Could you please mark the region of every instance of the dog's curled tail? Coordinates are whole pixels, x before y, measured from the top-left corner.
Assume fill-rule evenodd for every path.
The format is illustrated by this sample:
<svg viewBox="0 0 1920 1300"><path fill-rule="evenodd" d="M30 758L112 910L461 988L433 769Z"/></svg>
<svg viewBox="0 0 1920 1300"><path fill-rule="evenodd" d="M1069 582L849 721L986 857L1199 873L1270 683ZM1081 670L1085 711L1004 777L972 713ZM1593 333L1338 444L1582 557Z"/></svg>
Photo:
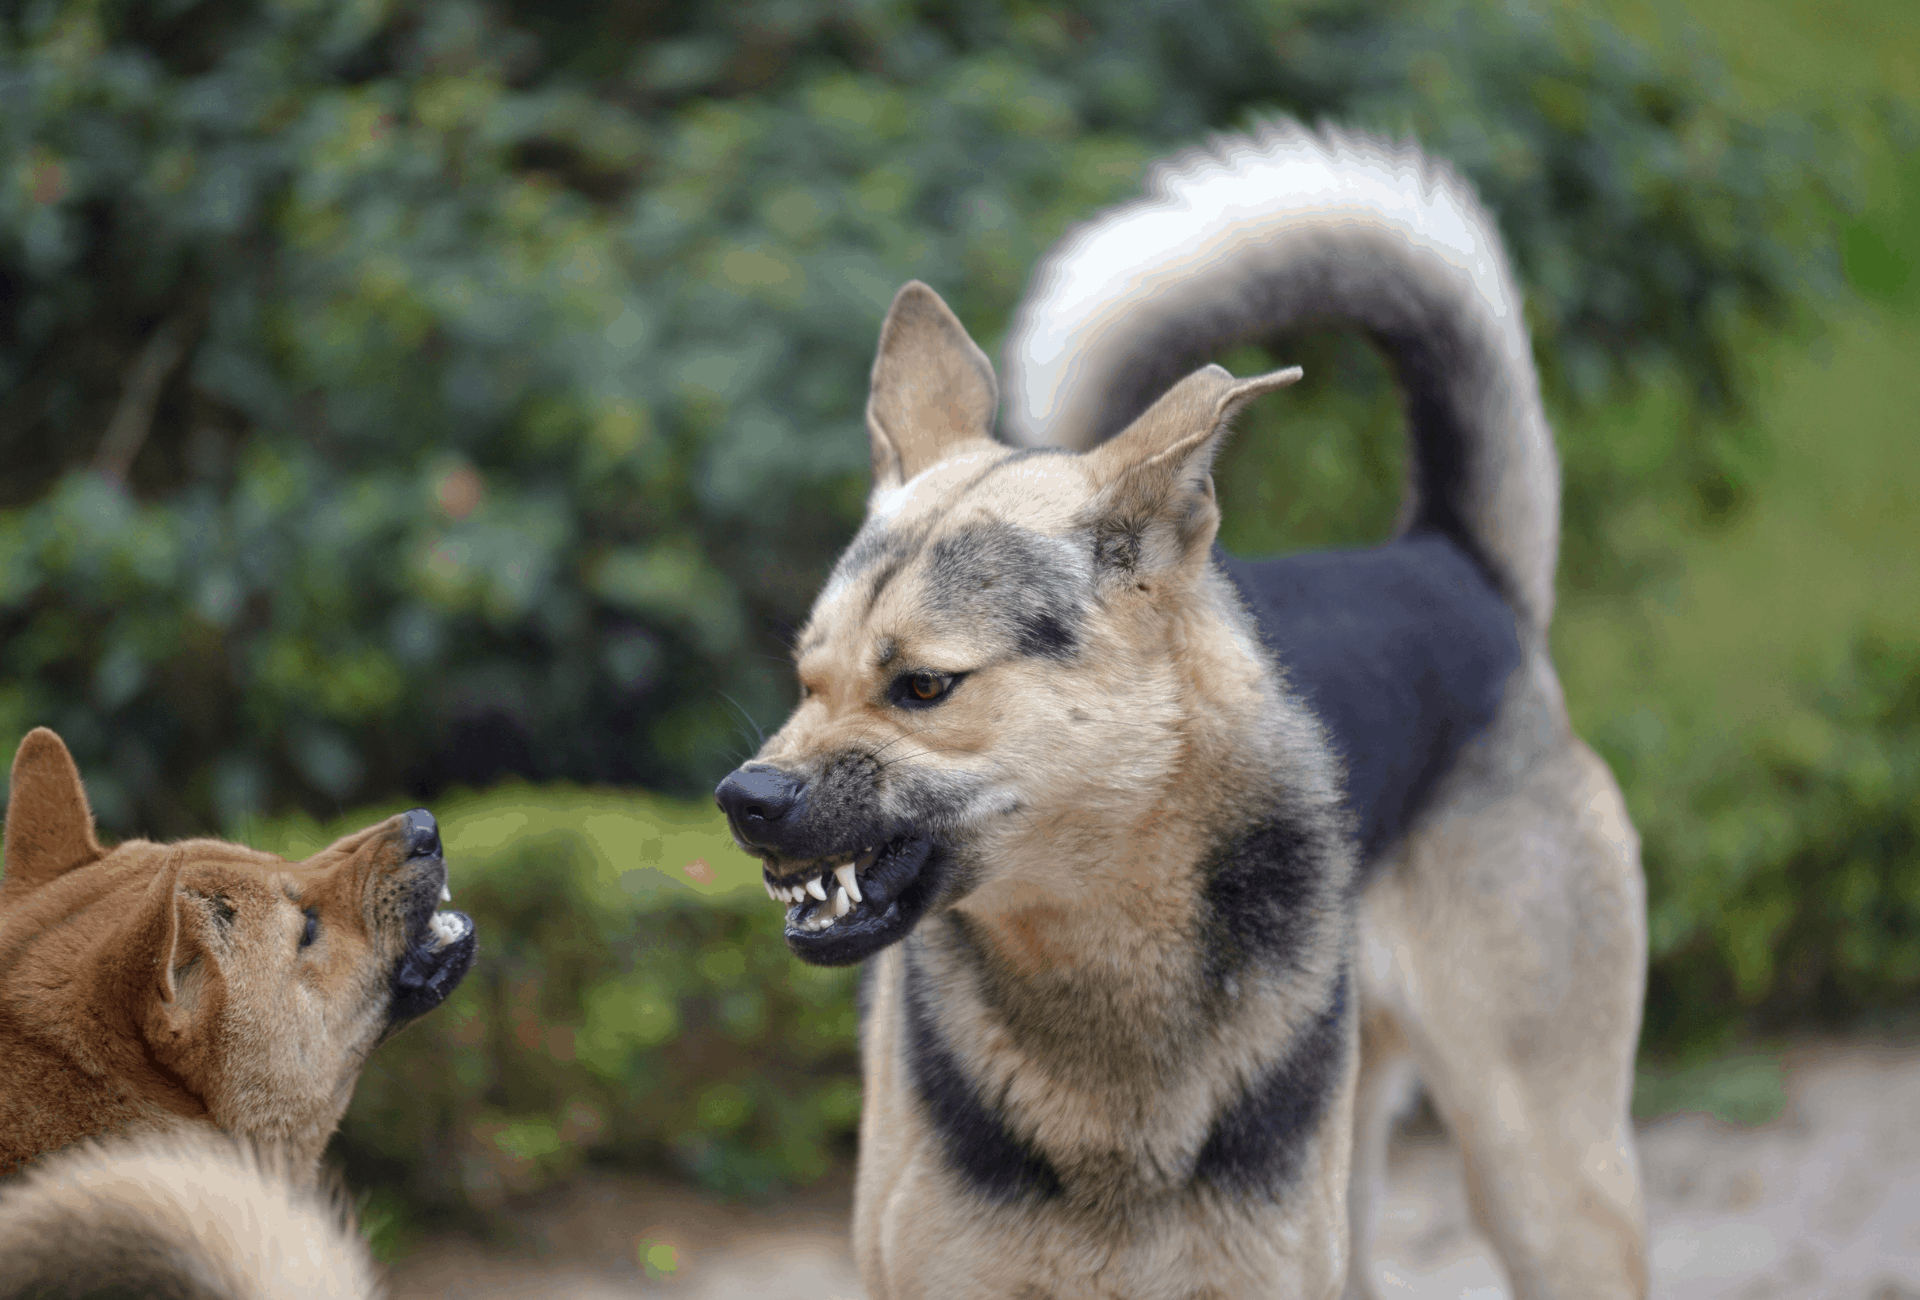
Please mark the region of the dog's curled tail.
<svg viewBox="0 0 1920 1300"><path fill-rule="evenodd" d="M1529 625L1543 633L1551 617L1559 522L1559 465L1541 403L1520 301L1494 225L1465 182L1446 164L1364 134L1276 121L1246 136L1221 137L1153 167L1144 198L1109 210L1069 233L1042 261L1006 342L1007 437L1019 444L1087 448L1118 431L1179 377L1224 345L1265 339L1296 324L1324 321L1354 324L1384 349L1398 374L1410 431L1412 474L1401 526L1445 533L1476 557Z"/></svg>
<svg viewBox="0 0 1920 1300"><path fill-rule="evenodd" d="M168 1300L372 1300L384 1294L367 1252L340 1200L293 1178L243 1145L211 1130L91 1144L48 1158L0 1191L0 1300L77 1300L81 1297L155 1297Z"/></svg>

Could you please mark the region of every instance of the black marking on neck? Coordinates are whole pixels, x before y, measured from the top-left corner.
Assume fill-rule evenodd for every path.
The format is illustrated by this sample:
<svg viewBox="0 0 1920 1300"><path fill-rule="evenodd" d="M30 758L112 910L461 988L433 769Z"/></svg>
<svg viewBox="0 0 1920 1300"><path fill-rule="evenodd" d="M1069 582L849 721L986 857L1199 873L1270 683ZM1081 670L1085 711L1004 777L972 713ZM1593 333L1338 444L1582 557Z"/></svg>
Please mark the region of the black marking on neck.
<svg viewBox="0 0 1920 1300"><path fill-rule="evenodd" d="M1202 866L1201 875L1208 916L1203 929L1208 980L1216 985L1246 964L1260 962L1290 963L1302 946L1313 942L1314 931L1324 925L1321 915L1325 908L1348 901L1326 886L1329 874L1344 880L1348 874L1341 860L1349 831L1338 807L1278 811L1218 844Z"/></svg>
<svg viewBox="0 0 1920 1300"><path fill-rule="evenodd" d="M1004 1114L985 1102L941 1034L920 982L924 979L910 951L903 954L903 995L909 1072L927 1118L942 1140L948 1165L976 1192L996 1202L1005 1203L1031 1198L1048 1201L1061 1195L1060 1177L1045 1156L1009 1131Z"/></svg>
<svg viewBox="0 0 1920 1300"><path fill-rule="evenodd" d="M1311 1134L1320 1124L1340 1082L1347 1063L1350 1010L1347 972L1344 968L1333 988L1330 1006L1296 1037L1284 1056L1262 1078L1251 1083L1234 1103L1217 1115L1193 1168L1192 1180L1232 1195L1275 1197L1297 1178ZM1334 1140L1349 1140L1342 1132Z"/></svg>

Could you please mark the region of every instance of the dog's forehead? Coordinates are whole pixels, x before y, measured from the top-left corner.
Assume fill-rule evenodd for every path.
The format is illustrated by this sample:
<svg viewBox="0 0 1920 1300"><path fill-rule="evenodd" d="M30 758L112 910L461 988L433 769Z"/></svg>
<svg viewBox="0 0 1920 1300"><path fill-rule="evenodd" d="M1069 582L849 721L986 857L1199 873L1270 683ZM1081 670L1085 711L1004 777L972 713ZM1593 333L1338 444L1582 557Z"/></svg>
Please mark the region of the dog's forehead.
<svg viewBox="0 0 1920 1300"><path fill-rule="evenodd" d="M964 453L937 463L899 487L877 493L869 506L868 527L879 524L888 528L927 527L964 505L980 505L1041 532L1069 524L1089 494L1089 482L1083 456L1057 448L1015 449L994 446L987 450Z"/></svg>
<svg viewBox="0 0 1920 1300"><path fill-rule="evenodd" d="M818 600L797 648L803 660L819 656L843 665L871 657L879 667L897 645L972 640L983 654L992 646L1009 653L1062 655L1075 641L1091 560L1077 534L1089 487L1075 455L997 451L993 456L961 456L934 466L900 489L878 495L865 524L847 549Z"/></svg>
<svg viewBox="0 0 1920 1300"><path fill-rule="evenodd" d="M185 866L229 871L239 878L266 879L282 874L297 872L300 865L272 853L225 841L208 839L186 841L174 846L179 853Z"/></svg>

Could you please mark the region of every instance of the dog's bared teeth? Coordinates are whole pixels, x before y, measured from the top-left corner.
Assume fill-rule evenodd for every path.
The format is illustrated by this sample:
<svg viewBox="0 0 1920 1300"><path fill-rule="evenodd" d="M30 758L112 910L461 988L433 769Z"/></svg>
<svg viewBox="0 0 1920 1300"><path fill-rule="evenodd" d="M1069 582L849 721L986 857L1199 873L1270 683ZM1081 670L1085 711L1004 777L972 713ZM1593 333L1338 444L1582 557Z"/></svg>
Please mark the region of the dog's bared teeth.
<svg viewBox="0 0 1920 1300"><path fill-rule="evenodd" d="M836 919L845 915L852 910L853 904L846 889L835 889L832 906L833 915Z"/></svg>
<svg viewBox="0 0 1920 1300"><path fill-rule="evenodd" d="M433 948L438 950L465 936L471 924L458 914L436 912L429 918L429 930L434 939Z"/></svg>
<svg viewBox="0 0 1920 1300"><path fill-rule="evenodd" d="M452 897L449 885L444 882L440 893L440 899L443 903L452 901Z"/></svg>
<svg viewBox="0 0 1920 1300"><path fill-rule="evenodd" d="M763 881L769 898L777 902L787 901L784 889L776 887L771 881Z"/></svg>
<svg viewBox="0 0 1920 1300"><path fill-rule="evenodd" d="M854 903L864 901L856 879L856 868L854 862L842 863L835 868L835 875L843 891L843 896L850 896Z"/></svg>
<svg viewBox="0 0 1920 1300"><path fill-rule="evenodd" d="M817 900L823 902L827 900L827 896L822 877L813 877L808 879L805 885L806 892L810 894Z"/></svg>

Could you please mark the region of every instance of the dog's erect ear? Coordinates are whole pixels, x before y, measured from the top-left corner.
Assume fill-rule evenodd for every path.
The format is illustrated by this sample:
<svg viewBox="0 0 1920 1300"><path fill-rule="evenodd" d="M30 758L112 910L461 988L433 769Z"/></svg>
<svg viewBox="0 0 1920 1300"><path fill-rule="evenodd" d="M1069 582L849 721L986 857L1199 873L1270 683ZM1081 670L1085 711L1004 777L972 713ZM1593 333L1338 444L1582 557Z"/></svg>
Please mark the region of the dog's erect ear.
<svg viewBox="0 0 1920 1300"><path fill-rule="evenodd" d="M1086 463L1098 491L1092 510L1099 564L1127 571L1153 571L1175 565L1211 544L1220 521L1211 478L1211 466L1233 415L1253 398L1296 382L1303 372L1297 367L1239 380L1218 365L1208 365L1179 381L1119 435L1086 454Z"/></svg>
<svg viewBox="0 0 1920 1300"><path fill-rule="evenodd" d="M203 931L212 924L211 911L226 907L222 901L183 887L183 859L172 853L155 873L133 914L129 916L121 932L122 979L130 1006L144 1009L143 1017L150 1042L163 1062L177 1069L190 1049L205 1001L209 954Z"/></svg>
<svg viewBox="0 0 1920 1300"><path fill-rule="evenodd" d="M94 835L93 819L77 767L60 737L48 728L36 728L23 739L14 759L4 834L4 877L0 885L14 897L101 857L103 852Z"/></svg>
<svg viewBox="0 0 1920 1300"><path fill-rule="evenodd" d="M897 487L965 441L990 438L998 400L997 385L990 362L941 298L924 283L911 280L897 293L882 327L867 409L875 490Z"/></svg>

